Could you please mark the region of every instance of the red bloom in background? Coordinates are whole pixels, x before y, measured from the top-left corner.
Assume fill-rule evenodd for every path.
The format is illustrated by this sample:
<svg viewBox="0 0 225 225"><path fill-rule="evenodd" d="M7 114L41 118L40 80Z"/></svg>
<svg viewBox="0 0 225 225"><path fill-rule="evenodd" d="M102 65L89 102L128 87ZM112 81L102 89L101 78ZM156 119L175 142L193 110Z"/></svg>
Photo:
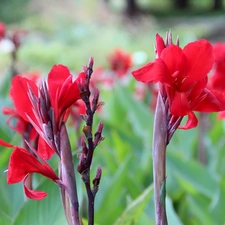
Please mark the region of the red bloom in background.
<svg viewBox="0 0 225 225"><path fill-rule="evenodd" d="M216 43L213 47L215 57L215 61L214 66L212 71L212 75L210 79L209 86L212 89L221 93L221 95L225 93L225 43L224 43L218 42L220 43ZM224 119L225 117L225 111L221 112L219 112L218 117L220 119Z"/></svg>
<svg viewBox="0 0 225 225"><path fill-rule="evenodd" d="M14 149L10 157L8 170L7 175L7 183L10 184L14 184L23 181L24 187L24 191L27 197L36 200L40 200L46 197L48 193L44 192L35 190L31 190L26 187L25 182L28 175L32 173L38 173L52 180L59 185L61 184L60 180L53 170L52 169L44 159L34 150L32 151L42 160L43 164L33 155L27 150L16 146L14 146L5 142L0 139L0 145Z"/></svg>
<svg viewBox="0 0 225 225"><path fill-rule="evenodd" d="M188 129L196 127L198 121L193 111L206 112L213 112L225 110L224 97L215 93L206 88L207 82L207 75L214 63L213 50L212 46L207 40L203 40L192 42L187 45L182 50L179 46L172 44L166 45L161 37L157 34L156 39L156 50L158 57L154 62L151 62L137 70L132 72L132 73L136 80L146 83L154 82L155 83L160 82L163 86L166 94L162 93L164 97L168 98L169 102L170 111L173 117L179 117L188 116L187 123L179 129Z"/></svg>
<svg viewBox="0 0 225 225"><path fill-rule="evenodd" d="M6 27L5 29L5 24L2 22L0 22L0 40L5 37Z"/></svg>
<svg viewBox="0 0 225 225"><path fill-rule="evenodd" d="M216 43L213 47L214 54L215 58L214 68L213 69L213 73L210 80L210 86L214 89L220 91L224 91L225 89L225 43Z"/></svg>
<svg viewBox="0 0 225 225"><path fill-rule="evenodd" d="M118 76L122 76L125 75L132 66L132 58L130 54L126 53L120 49L116 49L111 55L110 54L108 58L110 65L110 69L118 74Z"/></svg>

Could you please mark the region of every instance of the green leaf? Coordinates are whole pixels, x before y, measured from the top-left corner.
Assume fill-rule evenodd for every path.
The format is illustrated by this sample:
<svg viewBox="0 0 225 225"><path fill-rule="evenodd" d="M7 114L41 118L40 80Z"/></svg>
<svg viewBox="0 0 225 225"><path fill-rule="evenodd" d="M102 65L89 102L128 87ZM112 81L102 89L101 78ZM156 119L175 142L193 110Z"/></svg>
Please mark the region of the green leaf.
<svg viewBox="0 0 225 225"><path fill-rule="evenodd" d="M217 182L215 176L208 171L208 169L193 160L189 159L187 161L183 155L179 154L176 152L168 151L167 154L167 164L171 169L171 170L178 175L180 179L185 181L186 182L193 188L206 195L210 198L214 195L216 188L216 184Z"/></svg>
<svg viewBox="0 0 225 225"><path fill-rule="evenodd" d="M48 196L44 199L40 201L37 201L28 199L23 205L17 215L12 225L38 225L42 224L47 225L58 225L67 224L65 216L64 216L62 204L60 198L60 191L58 186L49 180L45 180L45 182L36 189L41 190L42 190L47 192ZM18 191L17 194L19 194Z"/></svg>
<svg viewBox="0 0 225 225"><path fill-rule="evenodd" d="M3 212L2 212L0 208L0 224L9 225L10 225L12 221L11 220L8 216L9 215L7 215Z"/></svg>
<svg viewBox="0 0 225 225"><path fill-rule="evenodd" d="M3 217L7 217L11 220L14 218L23 203L23 191L22 186L23 185L19 184L8 185L6 179L6 173L4 173L1 169L0 171L0 181L1 185L0 198L0 203L1 201L0 208L0 213L1 211L0 218L0 222L5 218ZM6 224L4 223L0 223L1 224Z"/></svg>
<svg viewBox="0 0 225 225"><path fill-rule="evenodd" d="M174 209L172 202L172 201L167 195L166 200L166 207L168 222L168 224L180 225L184 225L183 224L180 220Z"/></svg>
<svg viewBox="0 0 225 225"><path fill-rule="evenodd" d="M220 225L221 224L225 224L224 210L225 206L225 181L223 178L220 180L219 187L213 200L212 207L211 212L212 210L212 215L214 219L215 223L216 224Z"/></svg>
<svg viewBox="0 0 225 225"><path fill-rule="evenodd" d="M125 109L127 113L128 118L131 123L136 134L136 135L140 136L144 139L149 143L149 138L152 132L153 122L153 116L150 111L148 107L142 102L135 99L134 99L132 95L126 88L119 85L116 85L115 90L115 94L119 95L118 99L120 103Z"/></svg>
<svg viewBox="0 0 225 225"><path fill-rule="evenodd" d="M215 225L215 221L213 221L213 219L209 209L210 209L209 204L209 200L199 194L195 194L195 195L190 196L189 195L187 199L189 207L190 212L188 213L192 214L192 217L196 217L199 221L198 225L199 224Z"/></svg>
<svg viewBox="0 0 225 225"><path fill-rule="evenodd" d="M9 98L4 98L0 97L0 122L1 120L0 127L0 138L6 141L11 140L12 136L14 132L15 131L13 131L7 126L6 121L8 117L8 116L2 114L2 111L3 107L7 106L8 108L10 105L9 101L10 102Z"/></svg>
<svg viewBox="0 0 225 225"><path fill-rule="evenodd" d="M96 205L100 205L100 207L96 209L96 215L95 213L96 222L100 224L104 224L106 220L108 224L112 224L116 219L122 212L125 207L124 208L126 201L125 197L126 189L126 182L127 178L126 178L133 161L130 160L132 156L128 155L124 162L119 165L117 171L114 172L111 176L109 175L104 177L104 186L102 182L100 188L98 195L96 197ZM102 215L103 211L104 213L104 218ZM111 216L114 215L114 217Z"/></svg>
<svg viewBox="0 0 225 225"><path fill-rule="evenodd" d="M145 207L149 201L153 194L153 186L151 185L136 199L128 205L124 212L116 222L115 225L127 225L136 224L143 213Z"/></svg>

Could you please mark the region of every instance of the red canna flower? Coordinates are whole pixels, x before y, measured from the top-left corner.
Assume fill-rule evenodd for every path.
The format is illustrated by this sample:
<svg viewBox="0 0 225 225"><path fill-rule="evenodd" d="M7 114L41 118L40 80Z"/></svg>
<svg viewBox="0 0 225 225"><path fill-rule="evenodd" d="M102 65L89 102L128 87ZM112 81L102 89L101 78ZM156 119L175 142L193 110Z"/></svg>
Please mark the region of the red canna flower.
<svg viewBox="0 0 225 225"><path fill-rule="evenodd" d="M60 120L62 120L66 110L75 102L80 98L78 86L76 81L72 82L72 76L69 71L68 68L62 65L54 65L48 76L48 88L51 105L54 110L55 118L57 125L60 125ZM34 115L29 95L28 96L29 88L37 99L38 97L38 88L35 83L19 76L13 77L12 85L11 94L14 104L16 108L19 113L24 119L29 121L28 116L38 125L37 116L38 115Z"/></svg>
<svg viewBox="0 0 225 225"><path fill-rule="evenodd" d="M165 44L162 38L158 34L156 37L156 47L157 59L153 62L151 62L139 69L132 72L132 73L136 80L141 81L145 83L158 82L162 85L161 91L165 99L168 98L170 111L172 115L171 122L174 118L188 116L187 123L179 129L189 129L197 126L198 121L193 111L206 112L213 112L225 110L224 97L217 94L206 88L207 82L207 75L214 63L213 50L212 46L208 41L203 40L192 42L187 45L183 49L178 46L171 43Z"/></svg>
<svg viewBox="0 0 225 225"><path fill-rule="evenodd" d="M20 76L15 76L12 81L12 87L10 92L14 103L15 108L19 115L26 121L30 122L36 130L41 137L39 139L39 151L43 151L42 153L38 152L46 159L49 159L55 151L57 154L61 154L57 151L58 143L54 143L60 140L57 138L62 122L66 122L68 116L67 112L70 108L80 97L80 92L78 86L78 80L82 83L83 78L82 72L74 82L73 78L68 69L68 68L62 65L57 65L53 67L48 76L47 84L43 82L42 86L38 87L35 83L27 79ZM49 146L44 146L46 141Z"/></svg>
<svg viewBox="0 0 225 225"><path fill-rule="evenodd" d="M132 58L130 54L126 53L120 49L116 49L111 55L110 54L108 58L110 65L110 69L118 74L119 78L120 77L124 75L125 75L132 66Z"/></svg>
<svg viewBox="0 0 225 225"><path fill-rule="evenodd" d="M27 150L7 143L0 139L0 145L14 149L10 157L8 170L7 173L7 182L8 184L12 184L17 183L23 181L24 187L24 191L27 197L36 200L40 200L46 197L48 193L36 190L31 190L26 187L25 182L28 175L32 173L37 173L41 174L49 179L53 180L56 184L61 185L62 185L59 178L58 177L53 170L43 158L39 155L37 151L33 150L32 150L35 155L41 159L42 163L33 155Z"/></svg>

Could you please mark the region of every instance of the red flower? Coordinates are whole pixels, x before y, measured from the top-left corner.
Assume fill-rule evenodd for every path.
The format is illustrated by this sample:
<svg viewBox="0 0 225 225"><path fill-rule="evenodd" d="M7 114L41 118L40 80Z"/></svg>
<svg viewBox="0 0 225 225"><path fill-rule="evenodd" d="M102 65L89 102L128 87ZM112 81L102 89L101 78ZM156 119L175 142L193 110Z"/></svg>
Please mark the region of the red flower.
<svg viewBox="0 0 225 225"><path fill-rule="evenodd" d="M130 54L126 53L120 49L116 49L114 53L109 56L108 58L110 65L111 70L112 70L117 73L120 77L127 73L128 71L132 66L132 59Z"/></svg>
<svg viewBox="0 0 225 225"><path fill-rule="evenodd" d="M45 83L39 88L37 86L34 82L20 76L15 76L12 81L12 87L10 92L14 103L15 108L18 114L26 121L30 122L34 127L40 136L39 141L39 152L45 159L49 159L52 155L57 147L53 140L57 134L61 127L62 121L66 122L68 116L66 112L80 97L77 81L81 82L83 75L80 75L77 80L73 81L72 75L70 73L67 67L61 65L53 66L53 67L48 76L47 86ZM46 141L49 146L44 146Z"/></svg>
<svg viewBox="0 0 225 225"><path fill-rule="evenodd" d="M80 98L78 86L76 81L72 82L72 76L69 71L68 68L62 65L54 65L48 76L48 86L51 104L54 110L56 125L60 125L61 120L62 120L66 110L75 102ZM37 125L38 121L37 115L34 115L31 102L28 93L28 87L33 91L34 96L38 98L38 88L35 83L27 79L20 76L15 76L12 82L11 95L15 106L18 112L25 120L29 121L28 115Z"/></svg>
<svg viewBox="0 0 225 225"><path fill-rule="evenodd" d="M61 185L60 179L58 177L52 169L44 159L34 150L33 149L33 153L37 155L42 161L44 163L40 163L40 161L33 155L28 151L25 149L15 146L12 145L5 142L0 139L0 145L14 149L10 157L9 164L9 166L7 174L7 182L8 184L12 184L17 183L23 181L24 187L24 191L27 197L36 200L40 200L46 197L48 193L42 191L32 190L28 189L25 185L27 176L32 173L37 173L41 174L49 179L53 180L56 184Z"/></svg>
<svg viewBox="0 0 225 225"><path fill-rule="evenodd" d="M1 22L0 23L0 40L5 37L5 30L6 32L5 24Z"/></svg>
<svg viewBox="0 0 225 225"><path fill-rule="evenodd" d="M213 49L211 44L205 40L196 41L188 44L182 50L179 46L172 44L166 47L161 37L157 34L157 43L156 50L159 58L137 70L132 72L132 73L136 80L146 83L154 82L155 83L160 82L163 86L167 96L162 95L168 98L171 114L175 117L189 116L186 125L178 128L185 129L189 129L197 126L197 119L193 111L206 112L212 112L221 111L225 109L224 101L223 97L216 94L206 88L207 82L207 74L211 69L214 61L213 54Z"/></svg>

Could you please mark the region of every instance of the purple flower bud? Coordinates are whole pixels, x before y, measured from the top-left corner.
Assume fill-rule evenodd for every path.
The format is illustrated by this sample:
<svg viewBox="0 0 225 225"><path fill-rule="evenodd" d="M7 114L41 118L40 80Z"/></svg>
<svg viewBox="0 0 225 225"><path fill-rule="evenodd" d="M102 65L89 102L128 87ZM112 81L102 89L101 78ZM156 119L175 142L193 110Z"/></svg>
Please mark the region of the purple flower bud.
<svg viewBox="0 0 225 225"><path fill-rule="evenodd" d="M94 179L93 180L93 185L95 186L99 186L102 173L102 171L101 166L98 166L96 173L96 175Z"/></svg>

